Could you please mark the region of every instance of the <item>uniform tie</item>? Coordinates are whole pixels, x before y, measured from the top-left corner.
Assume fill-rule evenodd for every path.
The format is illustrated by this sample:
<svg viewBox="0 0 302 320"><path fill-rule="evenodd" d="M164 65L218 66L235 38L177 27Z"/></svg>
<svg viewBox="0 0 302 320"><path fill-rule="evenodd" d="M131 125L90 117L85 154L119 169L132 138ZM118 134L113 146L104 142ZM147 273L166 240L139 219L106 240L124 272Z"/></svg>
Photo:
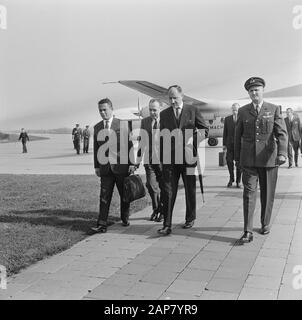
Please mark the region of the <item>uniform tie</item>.
<svg viewBox="0 0 302 320"><path fill-rule="evenodd" d="M257 115L259 115L260 109L259 105L257 103L256 107L256 111Z"/></svg>

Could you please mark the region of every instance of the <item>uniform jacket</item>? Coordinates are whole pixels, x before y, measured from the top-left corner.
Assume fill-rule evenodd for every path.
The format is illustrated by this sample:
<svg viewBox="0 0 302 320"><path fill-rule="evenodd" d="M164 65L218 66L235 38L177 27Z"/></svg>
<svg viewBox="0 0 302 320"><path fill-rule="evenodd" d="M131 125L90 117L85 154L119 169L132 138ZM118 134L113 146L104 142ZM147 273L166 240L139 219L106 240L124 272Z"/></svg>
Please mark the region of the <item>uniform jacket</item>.
<svg viewBox="0 0 302 320"><path fill-rule="evenodd" d="M85 139L89 139L90 137L90 133L89 129L84 129L83 132L83 138Z"/></svg>
<svg viewBox="0 0 302 320"><path fill-rule="evenodd" d="M21 139L22 143L27 143L25 142L29 141L29 138L27 133L25 132L21 132L19 136L19 140L18 138L19 142Z"/></svg>
<svg viewBox="0 0 302 320"><path fill-rule="evenodd" d="M234 144L235 132L236 122L234 122L233 115L231 115L226 117L224 122L223 141L223 146L227 146L227 150L234 150Z"/></svg>
<svg viewBox="0 0 302 320"><path fill-rule="evenodd" d="M273 167L277 166L277 156L282 155L286 157L287 155L287 145L288 141L286 127L283 119L281 115L279 106L274 105L270 103L264 102L258 116L252 103L251 103L239 108L235 134L235 160L240 160L241 167Z"/></svg>
<svg viewBox="0 0 302 320"><path fill-rule="evenodd" d="M192 145L194 158L197 154L197 129L205 129L204 134L202 138L206 138L208 134L208 127L201 113L201 109L199 107L187 105L184 104L182 110L178 126L177 121L174 112L173 107L169 107L160 113L160 126L161 134L164 135L163 130L166 129L171 132L175 129L179 128L182 133L182 142L179 138L180 144L177 143L176 139L172 139L171 148L171 164L183 164L189 166L196 166L196 163L187 163L185 160L185 148ZM165 144L163 137L161 135L160 143L160 153L161 161L164 165L166 161L163 162L166 158L162 152L168 150ZM190 129L194 132L190 143L185 134L185 129ZM183 159L182 163L178 163L176 156L176 152L180 152L183 151ZM192 150L190 153L192 154Z"/></svg>
<svg viewBox="0 0 302 320"><path fill-rule="evenodd" d="M302 130L301 126L300 119L298 116L294 116L292 121L290 121L288 117L284 118L288 134L288 140L292 142L297 141L299 142L301 140L302 134Z"/></svg>
<svg viewBox="0 0 302 320"><path fill-rule="evenodd" d="M72 133L73 138L76 139L81 139L82 137L82 129L80 128L73 128Z"/></svg>
<svg viewBox="0 0 302 320"><path fill-rule="evenodd" d="M129 125L128 121L122 121L116 118L113 118L110 129L109 140L107 141L104 138L103 141L99 141L98 135L103 128L104 130L104 123L105 122L101 121L94 126L94 168L100 168L100 175L104 176L108 175L110 171L110 166L112 172L117 175L128 175L129 164L131 166L130 160L134 161L134 156L133 145L132 141L129 141L129 133L130 135ZM105 144L105 142L111 146L115 145L116 147L112 149L109 149L109 161L105 164L101 164L98 159L98 153L101 146ZM122 155L123 159L120 159ZM123 155L120 153L123 152ZM114 135L116 138L115 140Z"/></svg>

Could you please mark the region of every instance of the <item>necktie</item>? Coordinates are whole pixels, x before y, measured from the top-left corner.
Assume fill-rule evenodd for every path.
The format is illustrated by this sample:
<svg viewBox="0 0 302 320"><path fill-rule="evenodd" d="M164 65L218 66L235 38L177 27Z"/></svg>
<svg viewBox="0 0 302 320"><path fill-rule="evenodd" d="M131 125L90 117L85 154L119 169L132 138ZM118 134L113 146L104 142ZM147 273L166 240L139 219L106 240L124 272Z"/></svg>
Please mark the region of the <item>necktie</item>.
<svg viewBox="0 0 302 320"><path fill-rule="evenodd" d="M109 129L109 120L106 120L105 123L105 129Z"/></svg>
<svg viewBox="0 0 302 320"><path fill-rule="evenodd" d="M180 110L180 109L178 106L176 109L176 119L179 120Z"/></svg>
<svg viewBox="0 0 302 320"><path fill-rule="evenodd" d="M235 114L233 118L235 123L236 123L237 119L237 116Z"/></svg>
<svg viewBox="0 0 302 320"><path fill-rule="evenodd" d="M109 120L105 120L105 129L109 129ZM105 156L108 157L109 155L109 150L108 148L105 152ZM109 136L107 135L105 138L105 142L107 142L109 140Z"/></svg>
<svg viewBox="0 0 302 320"><path fill-rule="evenodd" d="M260 109L259 105L257 103L256 107L256 111L257 115L259 115Z"/></svg>
<svg viewBox="0 0 302 320"><path fill-rule="evenodd" d="M157 128L158 124L156 119L154 122L153 129L158 129L158 126Z"/></svg>

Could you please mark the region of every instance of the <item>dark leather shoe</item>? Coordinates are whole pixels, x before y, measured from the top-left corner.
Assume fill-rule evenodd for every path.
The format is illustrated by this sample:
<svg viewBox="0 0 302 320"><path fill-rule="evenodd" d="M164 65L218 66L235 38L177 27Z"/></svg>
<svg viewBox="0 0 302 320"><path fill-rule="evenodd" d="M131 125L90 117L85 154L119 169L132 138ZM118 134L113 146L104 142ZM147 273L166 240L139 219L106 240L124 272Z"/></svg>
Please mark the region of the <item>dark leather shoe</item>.
<svg viewBox="0 0 302 320"><path fill-rule="evenodd" d="M106 233L107 231L107 226L101 225L100 225L96 227L92 227L91 230L97 233Z"/></svg>
<svg viewBox="0 0 302 320"><path fill-rule="evenodd" d="M270 233L270 230L268 226L264 226L260 229L260 233L263 235L265 235Z"/></svg>
<svg viewBox="0 0 302 320"><path fill-rule="evenodd" d="M299 167L297 162L296 164L295 162L295 166L298 167Z"/></svg>
<svg viewBox="0 0 302 320"><path fill-rule="evenodd" d="M156 221L158 213L155 211L153 211L152 215L150 217L150 221Z"/></svg>
<svg viewBox="0 0 302 320"><path fill-rule="evenodd" d="M163 227L163 228L158 230L158 233L161 235L166 235L164 236L171 234L171 228L167 227Z"/></svg>
<svg viewBox="0 0 302 320"><path fill-rule="evenodd" d="M240 183L236 183L236 187L238 188L242 188L241 187Z"/></svg>
<svg viewBox="0 0 302 320"><path fill-rule="evenodd" d="M253 241L253 234L250 232L244 232L244 235L240 238L239 242L240 240L240 243L248 243L252 241Z"/></svg>
<svg viewBox="0 0 302 320"><path fill-rule="evenodd" d="M234 183L230 180L227 185L228 188L232 187L232 183Z"/></svg>
<svg viewBox="0 0 302 320"><path fill-rule="evenodd" d="M289 164L288 169L291 169L292 167L292 165L290 165Z"/></svg>
<svg viewBox="0 0 302 320"><path fill-rule="evenodd" d="M165 219L164 218L163 214L160 214L155 221L157 222L161 222Z"/></svg>
<svg viewBox="0 0 302 320"><path fill-rule="evenodd" d="M124 220L123 222L122 220L122 226L126 227L129 226L130 226L130 222L128 220Z"/></svg>
<svg viewBox="0 0 302 320"><path fill-rule="evenodd" d="M183 225L183 228L186 229L192 228L194 224L194 219L193 221L187 222Z"/></svg>

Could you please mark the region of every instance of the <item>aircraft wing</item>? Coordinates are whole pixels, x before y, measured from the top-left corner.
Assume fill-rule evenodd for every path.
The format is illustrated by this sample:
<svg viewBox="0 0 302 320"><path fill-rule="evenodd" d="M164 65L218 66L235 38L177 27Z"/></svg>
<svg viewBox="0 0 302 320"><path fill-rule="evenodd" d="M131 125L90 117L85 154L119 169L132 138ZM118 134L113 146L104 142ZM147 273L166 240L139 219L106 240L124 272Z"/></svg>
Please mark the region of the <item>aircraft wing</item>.
<svg viewBox="0 0 302 320"><path fill-rule="evenodd" d="M167 92L167 88L162 87L152 83L146 81L130 80L125 80L121 81L118 81L118 83L137 91L141 93L149 96L153 98L158 99L166 103L167 104L169 104L168 94ZM185 104L192 105L203 105L207 103L185 95L183 101L184 99Z"/></svg>

